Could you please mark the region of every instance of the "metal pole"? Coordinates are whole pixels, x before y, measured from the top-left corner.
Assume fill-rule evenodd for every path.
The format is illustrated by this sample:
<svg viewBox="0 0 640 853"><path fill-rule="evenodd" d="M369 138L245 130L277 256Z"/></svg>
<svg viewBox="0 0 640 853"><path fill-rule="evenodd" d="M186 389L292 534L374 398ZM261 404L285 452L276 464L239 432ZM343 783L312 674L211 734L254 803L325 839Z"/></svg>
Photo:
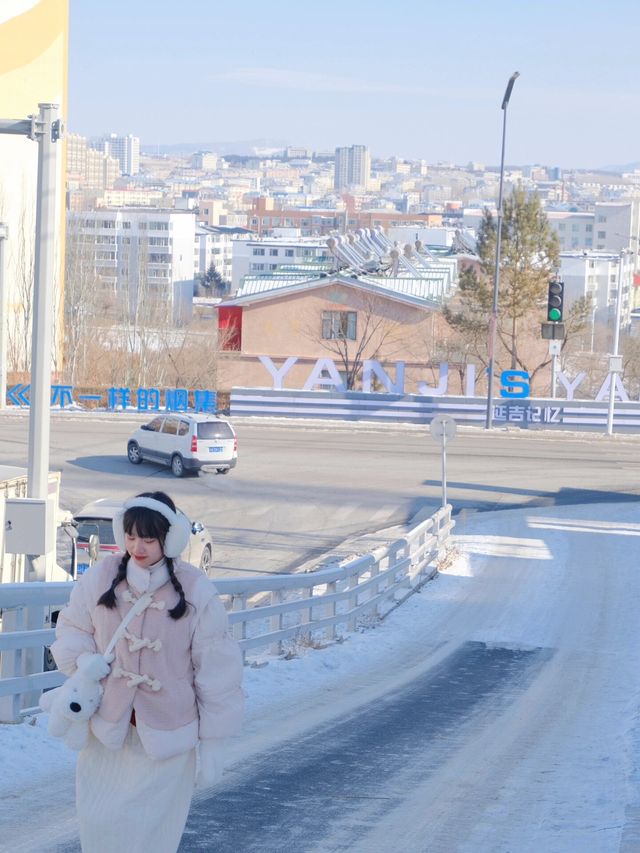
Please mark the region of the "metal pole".
<svg viewBox="0 0 640 853"><path fill-rule="evenodd" d="M553 354L552 357L552 376L551 395L552 399L556 399L557 379L557 355Z"/></svg>
<svg viewBox="0 0 640 853"><path fill-rule="evenodd" d="M501 235L503 212L503 190L506 132L507 109L512 89L519 72L515 72L509 79L501 107L503 111L503 122L500 173L497 218L496 253L493 290L492 312L489 325L488 350L488 381L487 406L485 428L490 430L493 419L493 380L498 312L499 279L500 275Z"/></svg>
<svg viewBox="0 0 640 853"><path fill-rule="evenodd" d="M58 117L58 106L53 104L40 104L35 132L39 147L37 193L35 255L34 300L32 330L28 473L27 497L46 500L48 489L50 427L51 371L53 339L55 241L57 212L56 204L57 156L56 142L60 132L60 123Z"/></svg>
<svg viewBox="0 0 640 853"><path fill-rule="evenodd" d="M612 357L618 357L621 316L622 301L623 261L625 252L621 250L618 263L616 310L614 329ZM617 370L611 368L611 364L609 373L610 379L608 408L607 425L607 435L612 435L613 431L613 426Z"/></svg>
<svg viewBox="0 0 640 853"><path fill-rule="evenodd" d="M5 271L5 256L4 245L8 235L8 229L6 225L0 223L0 409L4 409L6 405L7 377L7 335L8 313Z"/></svg>
<svg viewBox="0 0 640 853"><path fill-rule="evenodd" d="M447 441L446 430L442 433L442 506L445 507L447 503L447 493L446 470L446 445Z"/></svg>

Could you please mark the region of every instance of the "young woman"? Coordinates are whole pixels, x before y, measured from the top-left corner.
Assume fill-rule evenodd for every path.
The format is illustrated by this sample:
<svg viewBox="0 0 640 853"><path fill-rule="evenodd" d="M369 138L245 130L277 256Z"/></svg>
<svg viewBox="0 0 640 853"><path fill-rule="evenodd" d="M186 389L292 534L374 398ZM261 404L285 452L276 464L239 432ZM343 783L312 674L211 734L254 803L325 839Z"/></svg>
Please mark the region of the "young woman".
<svg viewBox="0 0 640 853"><path fill-rule="evenodd" d="M149 592L149 606L131 621L124 637L117 643L110 673L103 681L104 693L101 705L91 720L90 744L79 753L76 778L76 798L83 853L176 853L184 829L195 783L203 788L216 782L223 740L239 731L243 703L241 652L229 633L226 612L210 581L196 568L178 559L189 541L190 523L165 493L153 491L128 500L113 521L115 539L123 553L107 557L93 566L76 582L68 605L59 615L52 652L61 672L73 674L77 658L85 652L102 653L134 601ZM196 780L196 746L199 754Z"/></svg>

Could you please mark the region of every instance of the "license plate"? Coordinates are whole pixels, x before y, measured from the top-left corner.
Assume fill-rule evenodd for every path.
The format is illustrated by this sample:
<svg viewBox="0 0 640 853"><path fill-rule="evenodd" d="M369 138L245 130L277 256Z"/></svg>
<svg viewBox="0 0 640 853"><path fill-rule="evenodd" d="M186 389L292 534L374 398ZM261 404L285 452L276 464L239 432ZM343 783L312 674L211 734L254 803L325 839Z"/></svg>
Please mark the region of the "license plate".
<svg viewBox="0 0 640 853"><path fill-rule="evenodd" d="M211 453L220 452L221 452L225 449L221 446L217 446L213 447L209 447L209 452Z"/></svg>

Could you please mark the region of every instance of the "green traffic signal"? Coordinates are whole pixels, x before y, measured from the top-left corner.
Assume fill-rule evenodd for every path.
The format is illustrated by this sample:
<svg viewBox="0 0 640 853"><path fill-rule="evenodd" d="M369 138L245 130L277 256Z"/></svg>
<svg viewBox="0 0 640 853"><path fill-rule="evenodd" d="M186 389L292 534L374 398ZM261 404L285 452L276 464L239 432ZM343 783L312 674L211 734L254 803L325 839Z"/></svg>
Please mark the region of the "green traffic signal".
<svg viewBox="0 0 640 853"><path fill-rule="evenodd" d="M548 282L547 320L551 322L560 322L563 318L563 300L564 282L555 279Z"/></svg>

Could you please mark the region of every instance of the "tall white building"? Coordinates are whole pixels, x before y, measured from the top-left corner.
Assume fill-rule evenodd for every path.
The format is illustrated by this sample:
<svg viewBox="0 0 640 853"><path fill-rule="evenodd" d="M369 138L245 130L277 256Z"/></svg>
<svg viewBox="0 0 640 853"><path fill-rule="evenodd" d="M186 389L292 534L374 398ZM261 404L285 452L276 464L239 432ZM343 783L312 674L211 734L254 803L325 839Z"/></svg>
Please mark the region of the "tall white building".
<svg viewBox="0 0 640 853"><path fill-rule="evenodd" d="M338 190L354 187L367 188L370 179L371 165L369 149L363 145L354 145L350 147L340 147L335 149L334 184L334 188Z"/></svg>
<svg viewBox="0 0 640 853"><path fill-rule="evenodd" d="M122 136L112 133L91 141L90 146L105 153L118 160L122 174L131 176L137 174L140 168L140 142L139 138L132 135Z"/></svg>
<svg viewBox="0 0 640 853"><path fill-rule="evenodd" d="M589 251L618 253L624 249L630 248L636 253L640 236L640 202L635 199L626 201L596 203L593 212L562 212L550 211L547 215L551 226L556 232L559 238L561 251L567 251L581 249Z"/></svg>
<svg viewBox="0 0 640 853"><path fill-rule="evenodd" d="M196 227L194 251L194 257L197 274L202 275L206 274L212 264L230 290L231 286L233 247L236 240L246 240L254 236L252 232L245 228L239 228L219 226L210 226L199 222Z"/></svg>
<svg viewBox="0 0 640 853"><path fill-rule="evenodd" d="M132 315L142 311L141 322L147 321L146 311L151 319L160 314L176 324L184 323L191 317L195 272L194 244L195 240L195 214L187 211L134 208L120 208L70 214L68 224L68 242L75 241L85 257L85 270L89 252L95 274L95 281L106 310L116 316L128 313Z"/></svg>
<svg viewBox="0 0 640 853"><path fill-rule="evenodd" d="M577 251L575 252L562 252L560 256L560 276L564 282L564 312L566 317L573 302L582 297L589 297L591 302L592 326L599 324L608 325L612 331L615 320L619 286L621 295L621 327L627 327L630 322L630 312L633 307L632 300L633 289L634 261L633 255L602 252Z"/></svg>

